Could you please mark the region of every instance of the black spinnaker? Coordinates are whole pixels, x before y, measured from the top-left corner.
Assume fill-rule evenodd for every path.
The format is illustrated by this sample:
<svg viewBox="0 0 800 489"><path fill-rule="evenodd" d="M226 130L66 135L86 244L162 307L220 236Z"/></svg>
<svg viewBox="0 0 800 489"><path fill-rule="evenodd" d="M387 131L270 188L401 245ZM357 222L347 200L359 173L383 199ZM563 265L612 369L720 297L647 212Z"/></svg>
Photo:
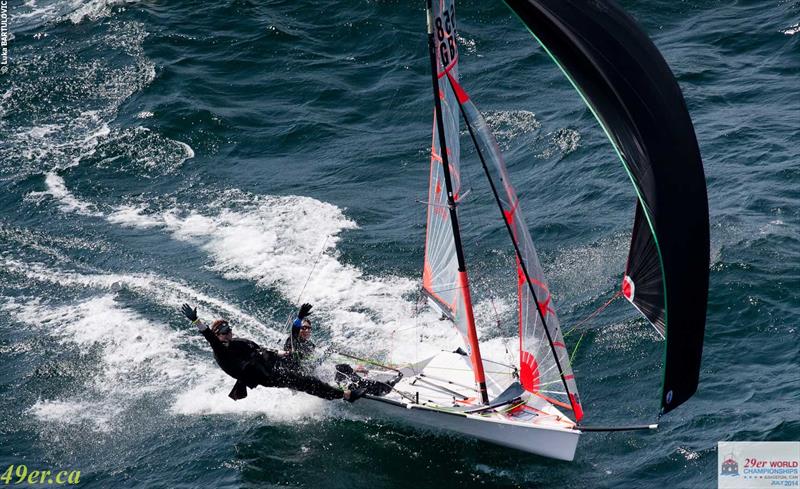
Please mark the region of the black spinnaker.
<svg viewBox="0 0 800 489"><path fill-rule="evenodd" d="M622 288L625 296L666 339L661 405L664 414L692 397L698 386L707 305L709 262L709 225L706 186L701 158L693 126L680 89L669 67L653 43L633 19L611 0L504 0L566 75L600 123L618 154L635 188L638 197L628 262Z"/></svg>

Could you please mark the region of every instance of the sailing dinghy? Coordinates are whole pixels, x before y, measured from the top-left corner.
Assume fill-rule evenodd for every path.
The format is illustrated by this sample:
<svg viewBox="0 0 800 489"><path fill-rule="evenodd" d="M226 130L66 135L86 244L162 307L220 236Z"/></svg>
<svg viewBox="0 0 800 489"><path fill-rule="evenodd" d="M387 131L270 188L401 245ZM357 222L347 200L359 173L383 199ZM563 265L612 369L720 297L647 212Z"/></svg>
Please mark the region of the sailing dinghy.
<svg viewBox="0 0 800 489"><path fill-rule="evenodd" d="M582 432L653 428L657 425L593 428L582 425L584 411L551 294L502 155L486 121L460 83L454 0L427 0L428 34L433 89L434 115L427 208L427 225L422 290L430 305L450 321L464 339L462 346L402 369L391 392L383 396L365 396L364 406L410 422L457 433L555 459L572 460ZM666 339L660 416L687 400L697 390L706 310L709 256L708 214L705 179L695 134L679 87L659 52L630 16L610 0L505 0L571 82L607 134L636 190L637 202L628 261L621 292ZM459 131L462 118L478 156L516 257L518 354L515 366L482 357L458 220L462 194Z"/></svg>

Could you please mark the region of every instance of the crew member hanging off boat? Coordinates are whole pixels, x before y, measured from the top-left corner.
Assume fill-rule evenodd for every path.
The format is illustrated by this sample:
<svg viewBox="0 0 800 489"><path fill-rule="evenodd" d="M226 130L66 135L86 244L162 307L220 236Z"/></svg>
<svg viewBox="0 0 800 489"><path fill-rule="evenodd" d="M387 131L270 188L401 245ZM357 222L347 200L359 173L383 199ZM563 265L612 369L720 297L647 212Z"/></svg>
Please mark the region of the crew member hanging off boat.
<svg viewBox="0 0 800 489"><path fill-rule="evenodd" d="M310 361L316 347L315 343L311 340L312 328L312 323L308 316L311 314L312 305L308 303L303 303L300 308L296 318L293 322L290 335L286 340L283 348L287 356L287 361L291 362L296 371L300 371L307 370L311 363Z"/></svg>
<svg viewBox="0 0 800 489"><path fill-rule="evenodd" d="M284 343L287 367L298 373L311 373L315 367L314 356L316 345L311 339L313 329L311 319L307 316L311 314L312 305L308 303L303 303L300 308L297 317L293 323L291 333ZM381 396L387 394L398 379L385 383L363 378L358 374L367 374L368 372L363 366L359 365L354 368L347 364L337 364L335 381L350 390Z"/></svg>
<svg viewBox="0 0 800 489"><path fill-rule="evenodd" d="M184 303L180 311L196 326L212 347L215 359L222 370L237 380L229 396L236 401L247 396L247 388L255 388L259 385L267 387L284 387L299 390L324 399L344 399L352 402L364 395L364 389L354 390L340 390L312 376L303 375L295 370L287 361L286 356L274 351L262 348L253 341L234 337L229 323L223 319L215 320L210 327L198 318L197 310Z"/></svg>

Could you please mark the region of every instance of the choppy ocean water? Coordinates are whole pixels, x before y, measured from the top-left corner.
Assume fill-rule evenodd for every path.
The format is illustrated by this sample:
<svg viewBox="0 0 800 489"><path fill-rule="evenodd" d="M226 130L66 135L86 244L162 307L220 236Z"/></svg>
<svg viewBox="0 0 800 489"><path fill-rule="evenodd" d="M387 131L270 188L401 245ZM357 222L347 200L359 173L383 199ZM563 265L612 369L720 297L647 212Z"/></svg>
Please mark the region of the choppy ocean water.
<svg viewBox="0 0 800 489"><path fill-rule="evenodd" d="M368 419L344 405L262 388L237 404L225 397L232 383L215 365L207 348L176 310L184 300L200 305L201 315L229 317L242 335L276 347L298 298L315 303L321 343L345 343L365 354L402 363L429 348L452 348L454 334L416 304L422 245L430 134L430 85L422 3L386 1L252 2L10 1L10 71L0 76L0 405L0 468L23 463L32 468L80 468L82 486L287 486L324 487L475 486L502 487L714 487L718 440L800 440L800 219L800 4L796 2L622 2L655 41L677 76L695 124L709 187L712 257L707 334L699 393L666 418L656 433L586 434L573 463L556 462L484 444ZM591 115L529 35L500 2L461 2L458 6L462 81L489 120L504 151L565 326L578 321L614 294L624 267L634 204L623 170ZM627 305L617 302L589 326L574 363L589 423L606 424L653 420L657 411L661 344L653 331ZM513 285L507 280L508 248L474 161L465 160L465 180L475 197L461 208L480 331L489 349L500 353L512 334Z"/></svg>

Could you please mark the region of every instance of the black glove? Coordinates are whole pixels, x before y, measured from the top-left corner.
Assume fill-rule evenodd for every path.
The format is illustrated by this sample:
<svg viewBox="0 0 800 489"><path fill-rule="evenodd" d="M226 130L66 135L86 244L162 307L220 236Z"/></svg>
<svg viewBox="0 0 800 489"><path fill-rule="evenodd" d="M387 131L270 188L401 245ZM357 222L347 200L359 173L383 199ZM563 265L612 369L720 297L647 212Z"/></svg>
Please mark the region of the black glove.
<svg viewBox="0 0 800 489"><path fill-rule="evenodd" d="M297 317L302 320L303 319L308 316L311 312L309 311L311 310L313 306L312 305L308 303L303 303L305 304L302 304L299 310L298 315Z"/></svg>
<svg viewBox="0 0 800 489"><path fill-rule="evenodd" d="M197 308L192 309L188 304L184 303L181 308L181 311L187 318L188 319L193 322L197 320L198 319L197 312Z"/></svg>

